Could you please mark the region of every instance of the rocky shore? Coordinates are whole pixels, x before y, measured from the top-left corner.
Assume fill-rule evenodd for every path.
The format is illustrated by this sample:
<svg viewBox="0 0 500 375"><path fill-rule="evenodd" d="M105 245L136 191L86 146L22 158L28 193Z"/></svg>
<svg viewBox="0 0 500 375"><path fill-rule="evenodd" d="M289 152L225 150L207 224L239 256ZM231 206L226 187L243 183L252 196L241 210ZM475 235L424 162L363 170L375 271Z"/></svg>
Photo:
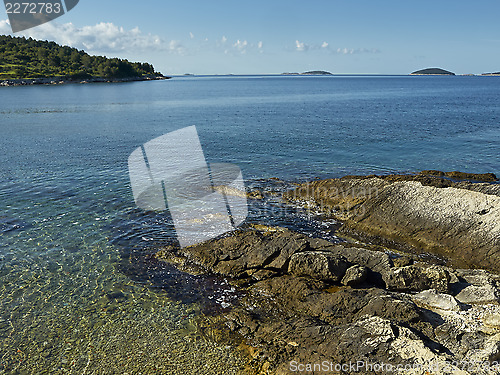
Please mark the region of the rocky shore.
<svg viewBox="0 0 500 375"><path fill-rule="evenodd" d="M160 80L169 79L170 77L161 76L153 75L146 75L148 76L137 77L115 78L96 77L92 78L84 79L69 79L62 77L33 78L31 79L12 79L0 81L0 86L8 87L9 86L16 86L39 85L54 85L58 84L79 83L101 83L124 82L143 81L156 80Z"/></svg>
<svg viewBox="0 0 500 375"><path fill-rule="evenodd" d="M495 362L500 360L500 278L494 271L498 270L500 200L497 184L449 181L448 176L427 172L415 176L351 177L302 184L285 195L286 200L307 202L321 208L343 222L342 231L366 241L336 244L278 227L252 226L206 242L181 249L172 247L161 249L155 256L193 275L216 274L228 280L240 293L237 301L219 301L224 312L217 316L206 316L199 326L215 340L241 346L250 357L256 374L384 373L421 374L496 374L500 369ZM422 257L422 253L430 251L447 258ZM455 264L486 267L491 270L463 268Z"/></svg>
<svg viewBox="0 0 500 375"><path fill-rule="evenodd" d="M496 272L500 267L500 185L477 181L497 181L493 174L480 175L424 171L417 175L411 176L402 175L376 176L350 176L339 179L331 179L302 184L284 196L290 201L302 201L315 206L343 222L341 232L362 240L414 253L428 252L444 258L452 264L459 267L485 268ZM448 178L467 179L460 181L453 181Z"/></svg>

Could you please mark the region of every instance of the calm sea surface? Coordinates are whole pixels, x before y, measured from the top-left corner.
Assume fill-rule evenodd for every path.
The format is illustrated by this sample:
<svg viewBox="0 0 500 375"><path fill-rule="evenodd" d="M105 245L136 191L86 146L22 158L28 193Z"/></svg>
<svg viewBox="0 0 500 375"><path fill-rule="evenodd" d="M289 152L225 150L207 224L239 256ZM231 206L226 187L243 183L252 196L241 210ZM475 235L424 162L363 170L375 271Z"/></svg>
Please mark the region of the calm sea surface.
<svg viewBox="0 0 500 375"><path fill-rule="evenodd" d="M500 173L500 77L335 76L331 77L236 76L232 77L181 77L166 81L111 84L18 87L0 88L0 373L100 373L151 372L157 369L171 373L238 373L242 358L233 350L206 340L194 324L200 313L217 313L217 307L202 302L204 297L215 295L219 301L230 301L234 293L222 280L209 280L186 276L147 257L158 247L172 242L171 224L162 214L146 213L134 207L126 162L131 151L153 138L187 126L196 125L207 161L238 164L249 188L280 189L273 176L287 183L352 174L408 172L430 169ZM317 235L334 238L325 224L303 217L299 212L264 216L258 202L251 204L249 221L285 225Z"/></svg>

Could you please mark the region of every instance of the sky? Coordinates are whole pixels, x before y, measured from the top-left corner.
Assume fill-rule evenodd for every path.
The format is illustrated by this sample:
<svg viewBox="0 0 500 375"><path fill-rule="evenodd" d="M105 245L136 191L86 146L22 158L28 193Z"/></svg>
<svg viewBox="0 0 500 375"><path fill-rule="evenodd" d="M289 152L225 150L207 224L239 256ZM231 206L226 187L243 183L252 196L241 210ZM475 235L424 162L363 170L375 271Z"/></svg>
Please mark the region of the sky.
<svg viewBox="0 0 500 375"><path fill-rule="evenodd" d="M307 1L257 0L248 1L222 0L185 1L155 0L142 1L120 0L81 0L74 9L53 21L15 34L11 32L4 6L0 9L0 33L51 41L85 50L87 53L152 63L156 69L166 75L190 74L268 74L314 70L324 70L339 74L406 74L426 67L439 67L459 74L500 72L500 0L453 1L443 0L311 0Z"/></svg>

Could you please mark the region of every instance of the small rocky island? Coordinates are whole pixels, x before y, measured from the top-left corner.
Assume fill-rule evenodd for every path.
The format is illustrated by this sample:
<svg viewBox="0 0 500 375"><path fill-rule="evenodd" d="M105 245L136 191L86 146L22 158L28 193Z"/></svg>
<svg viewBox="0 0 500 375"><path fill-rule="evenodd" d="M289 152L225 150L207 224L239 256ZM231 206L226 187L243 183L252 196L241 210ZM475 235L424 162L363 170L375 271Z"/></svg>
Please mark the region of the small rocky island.
<svg viewBox="0 0 500 375"><path fill-rule="evenodd" d="M316 70L314 71L309 71L301 73L301 75L333 75L332 73L327 71Z"/></svg>
<svg viewBox="0 0 500 375"><path fill-rule="evenodd" d="M420 70L410 73L410 75L455 75L455 73L439 68L428 68Z"/></svg>
<svg viewBox="0 0 500 375"><path fill-rule="evenodd" d="M283 75L333 75L331 72L319 70L315 70L313 71L309 71L301 73L289 73L287 72L281 74Z"/></svg>
<svg viewBox="0 0 500 375"><path fill-rule="evenodd" d="M337 233L345 242L334 243L282 228L254 224L219 238L181 249L174 247L162 248L156 255L156 260L167 262L186 272L198 275L219 275L240 291L238 301L224 304L220 314L206 316L198 328L215 340L237 346L249 355L252 374L341 373L373 374L378 373L413 374L497 374L500 368L496 363L500 358L500 187L494 174L424 171L415 175L355 176L304 183L285 193L283 199L290 204L299 204L319 210L341 223ZM353 362L359 366L356 371L343 371L338 365ZM378 371L368 366L382 363L393 367ZM312 366L324 363L327 369Z"/></svg>

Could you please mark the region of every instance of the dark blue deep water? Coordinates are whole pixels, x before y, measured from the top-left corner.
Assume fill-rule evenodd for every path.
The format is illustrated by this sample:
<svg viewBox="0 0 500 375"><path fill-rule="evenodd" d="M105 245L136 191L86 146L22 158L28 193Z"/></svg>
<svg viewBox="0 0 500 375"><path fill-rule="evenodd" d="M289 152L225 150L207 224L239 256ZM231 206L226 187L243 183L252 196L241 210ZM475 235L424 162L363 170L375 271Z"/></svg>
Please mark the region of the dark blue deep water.
<svg viewBox="0 0 500 375"><path fill-rule="evenodd" d="M237 163L249 187L269 188L273 176L288 183L343 175L417 171L427 169L500 174L500 77L335 76L329 77L235 76L231 77L180 77L165 81L129 83L18 87L0 88L0 349L0 370L36 372L42 369L70 368L78 373L92 361L105 361L110 350L157 352L145 348L146 343L158 342L158 349L175 346L186 314L185 306L171 305L168 277L185 286L180 295L201 288L179 280L174 270L162 269L155 273L138 253L150 251L170 241L167 220L160 214L145 213L135 208L128 176L127 159L133 150L151 139L187 126L196 125L207 161ZM155 320L155 340L134 341L146 330L136 325L122 332L117 327L132 316L134 321ZM122 342L107 351L98 334L121 337ZM121 302L111 315L103 317L97 305L101 303L112 305ZM74 323L83 316L108 322L98 329L88 322ZM51 355L36 358L40 345L52 347ZM281 224L300 219L283 219L266 215L267 222ZM92 356L86 351L90 342L103 349ZM262 216L253 206L249 221L262 221ZM143 291L142 286L162 286L158 292ZM190 351L211 351L194 346L183 349L188 357ZM26 354L23 362L17 349L27 342L33 342L20 351ZM84 344L63 348L66 339ZM230 359L214 356L224 362Z"/></svg>

